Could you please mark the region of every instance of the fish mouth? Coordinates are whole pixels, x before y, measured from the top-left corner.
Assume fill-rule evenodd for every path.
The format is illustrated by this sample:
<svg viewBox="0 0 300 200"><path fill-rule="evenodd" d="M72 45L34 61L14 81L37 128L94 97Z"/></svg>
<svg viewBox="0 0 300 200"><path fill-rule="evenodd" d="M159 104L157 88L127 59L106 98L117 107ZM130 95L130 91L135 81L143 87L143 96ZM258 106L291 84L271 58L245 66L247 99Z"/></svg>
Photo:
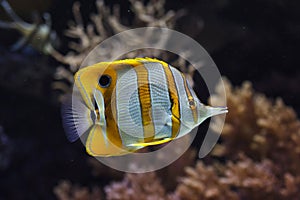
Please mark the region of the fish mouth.
<svg viewBox="0 0 300 200"><path fill-rule="evenodd" d="M94 92L93 98L94 96L94 108L95 122L100 125L104 125L106 124L105 113L104 114L105 110L104 99L102 93L100 91L96 90Z"/></svg>
<svg viewBox="0 0 300 200"><path fill-rule="evenodd" d="M97 104L95 97L93 100L93 105L94 109L92 110L91 111L91 117L94 123L95 121L95 123L100 120L100 116L99 111L98 102Z"/></svg>
<svg viewBox="0 0 300 200"><path fill-rule="evenodd" d="M96 120L100 118L99 117L98 107L95 101L94 101L93 105L94 109L90 110L90 116L92 120L92 121L94 124L98 121Z"/></svg>

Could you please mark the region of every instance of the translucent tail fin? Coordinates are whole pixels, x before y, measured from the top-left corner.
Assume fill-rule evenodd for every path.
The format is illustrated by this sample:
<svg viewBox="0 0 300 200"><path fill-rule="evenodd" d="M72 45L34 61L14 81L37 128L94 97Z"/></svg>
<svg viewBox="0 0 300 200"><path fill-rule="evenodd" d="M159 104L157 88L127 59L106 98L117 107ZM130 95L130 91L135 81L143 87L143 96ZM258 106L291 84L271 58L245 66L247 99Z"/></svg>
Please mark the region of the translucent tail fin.
<svg viewBox="0 0 300 200"><path fill-rule="evenodd" d="M217 107L205 106L206 112L207 117L210 117L222 114L229 112L228 111L227 107Z"/></svg>

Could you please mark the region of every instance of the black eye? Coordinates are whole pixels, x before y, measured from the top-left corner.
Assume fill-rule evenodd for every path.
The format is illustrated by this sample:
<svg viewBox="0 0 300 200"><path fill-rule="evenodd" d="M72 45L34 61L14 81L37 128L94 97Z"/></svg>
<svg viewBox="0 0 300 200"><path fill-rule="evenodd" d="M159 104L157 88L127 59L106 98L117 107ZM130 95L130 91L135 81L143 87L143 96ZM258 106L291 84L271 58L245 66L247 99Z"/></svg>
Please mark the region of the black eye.
<svg viewBox="0 0 300 200"><path fill-rule="evenodd" d="M111 77L108 75L102 75L99 79L99 85L104 88L109 86L111 82Z"/></svg>

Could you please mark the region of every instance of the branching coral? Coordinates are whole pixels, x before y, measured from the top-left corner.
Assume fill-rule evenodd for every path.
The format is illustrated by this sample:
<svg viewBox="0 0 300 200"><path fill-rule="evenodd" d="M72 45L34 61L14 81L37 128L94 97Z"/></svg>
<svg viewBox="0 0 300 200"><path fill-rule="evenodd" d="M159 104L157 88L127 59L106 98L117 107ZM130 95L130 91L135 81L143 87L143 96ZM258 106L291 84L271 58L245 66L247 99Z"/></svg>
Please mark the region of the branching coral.
<svg viewBox="0 0 300 200"><path fill-rule="evenodd" d="M222 152L221 154L231 159L238 155L237 152L244 152L245 154L258 161L267 158L277 163L281 170L288 171L299 174L300 172L300 122L297 118L296 114L293 109L285 105L281 99L277 99L275 103L269 100L263 95L254 92L249 82L245 82L241 88L234 89L225 78L225 84L227 100L227 104L229 108L229 112L226 118L226 122L222 134L223 144ZM217 101L219 95L224 95L219 92L219 94L211 97Z"/></svg>
<svg viewBox="0 0 300 200"><path fill-rule="evenodd" d="M105 188L105 191L107 195L107 199L114 200L120 200L118 199L126 200L142 200L153 199L162 200L167 198L166 192L164 188L161 184L155 173L151 172L153 173L137 174L126 174L125 179L124 177L123 181L117 183L113 183Z"/></svg>
<svg viewBox="0 0 300 200"><path fill-rule="evenodd" d="M190 167L186 168L186 176L180 179L180 182L174 194L181 199L193 200L194 199L239 199L248 200L273 199L298 199L300 188L299 176L294 176L285 172L283 177L277 176L278 170L276 163L265 159L260 162L256 162L251 159L250 158L240 154L235 162L229 160L224 166L220 163L214 163L214 165L206 165L199 160L195 168Z"/></svg>
<svg viewBox="0 0 300 200"><path fill-rule="evenodd" d="M192 166L195 161L196 155L196 151L192 148L190 148L178 159L168 166L157 171L156 173L159 177L163 177L164 182L163 183L164 186L166 190L172 190L176 187L177 183L177 177L184 174L184 167L188 166ZM88 158L88 162L92 169L92 172L93 176L97 177L101 177L101 179L105 179L111 178L115 180L123 177L124 173L121 172L113 169L99 162L97 159L93 158ZM147 152L147 148L142 151ZM177 176L174 176L175 173Z"/></svg>
<svg viewBox="0 0 300 200"><path fill-rule="evenodd" d="M180 179L180 183L176 189L175 193L180 199L187 200L210 199L222 200L229 199L233 200L238 199L238 195L229 189L231 188L227 184L222 182L218 175L216 168L212 166L205 166L202 161L198 161L195 168L190 167L186 168L186 176Z"/></svg>
<svg viewBox="0 0 300 200"><path fill-rule="evenodd" d="M69 46L70 50L67 55L63 55L57 51L52 51L51 55L63 64L67 65L67 68L62 66L58 67L55 76L56 82L54 82L53 87L66 93L70 90L70 87L60 80L65 80L71 83L73 82L73 75L79 68L82 61L99 43L112 36L122 31L140 27L164 27L173 28L178 17L182 16L184 12L180 11L177 12L164 10L164 0L151 0L146 5L139 1L135 0L130 0L135 18L132 21L132 26L127 26L123 25L120 15L120 8L116 4L113 8L113 12L105 5L103 0L97 0L96 2L97 14L93 14L90 16L91 22L86 25L83 21L80 9L80 4L76 2L73 6L73 12L75 21L69 23L69 28L66 32L66 35L78 42L70 42ZM113 54L117 54L120 43L108 45L105 49L98 50L97 58L93 58L90 62L91 65L99 61L99 57L104 61L110 60ZM154 57L166 57L159 51L152 49L145 49L143 50L135 51L122 56L134 58L143 56ZM142 41L139 36L131 35L132 40L128 40L127 46L133 46ZM158 44L166 42L168 38L167 34L161 36L157 42ZM151 35L151 31L147 34Z"/></svg>
<svg viewBox="0 0 300 200"><path fill-rule="evenodd" d="M253 197L249 199L260 199L265 198L272 199L276 198L285 199L296 199L300 194L299 176L300 162L300 154L299 150L300 140L300 123L293 109L285 105L281 99L278 99L274 102L266 98L263 94L255 93L252 88L250 82L245 82L241 88L233 88L228 80L224 79L225 89L229 111L221 137L223 142L214 149L216 154L224 157L229 160L234 160L239 159L240 152L248 157L245 161L244 166L244 170L232 170L235 168L233 164L229 162L227 172L228 174L235 175L240 181L233 181L235 187L240 187L239 192L243 196ZM213 101L217 101L219 95L224 95L219 86L217 95L211 97ZM248 182L245 177L254 176L255 174L256 178ZM264 175L257 171L253 174L250 170L259 169Z"/></svg>
<svg viewBox="0 0 300 200"><path fill-rule="evenodd" d="M70 181L62 181L54 188L54 192L58 199L61 200L91 200L89 199L97 200L101 200L102 198L101 199L102 194L100 189L95 187L91 191L86 187L73 186Z"/></svg>
<svg viewBox="0 0 300 200"><path fill-rule="evenodd" d="M220 180L231 188L235 188L238 194L240 199L272 199L276 198L277 194L276 195L279 184L278 181L274 173L276 168L272 162L268 160L264 160L257 163L250 159L244 156L240 156L242 157L236 162L229 161L224 168L224 177L220 179Z"/></svg>

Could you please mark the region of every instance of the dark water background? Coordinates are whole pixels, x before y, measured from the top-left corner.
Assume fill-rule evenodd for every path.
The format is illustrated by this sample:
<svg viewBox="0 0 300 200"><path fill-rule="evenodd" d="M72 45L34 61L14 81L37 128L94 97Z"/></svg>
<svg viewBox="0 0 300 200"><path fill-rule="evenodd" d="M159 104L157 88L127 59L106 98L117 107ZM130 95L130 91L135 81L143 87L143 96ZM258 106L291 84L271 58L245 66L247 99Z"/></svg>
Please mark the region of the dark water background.
<svg viewBox="0 0 300 200"><path fill-rule="evenodd" d="M56 94L51 87L55 67L59 65L55 60L32 50L15 52L9 51L9 47L20 37L16 32L0 29L0 125L4 128L0 130L8 138L0 139L6 143L0 146L0 199L54 199L53 188L61 179L68 179L88 186L100 182L106 185L111 181L91 176L91 169L86 162L86 154L84 148L80 143L70 144L66 139L61 125L60 110ZM281 0L258 0L248 1L230 0L226 1L214 0L195 0L177 1L167 0L165 8L176 10L185 8L188 14L179 20L176 29L194 38L207 50L217 65L222 75L226 76L235 85L239 85L246 80L250 80L256 90L265 94L271 98L281 97L285 103L293 107L300 114L299 92L300 74L299 66L300 22L300 2L296 0L287 1ZM62 35L67 26L67 21L73 18L71 8L74 1L53 1L13 0L11 4L22 18L30 20L32 10L43 12L47 11L51 14L54 28L62 41L61 51L66 52L69 40ZM130 11L130 5L125 1L121 2L121 15L125 23L129 23L133 17ZM81 0L85 20L89 19L89 14L95 12L94 2ZM0 9L0 18L5 20L4 13ZM111 5L121 1L107 1ZM202 27L199 31L196 27Z"/></svg>

